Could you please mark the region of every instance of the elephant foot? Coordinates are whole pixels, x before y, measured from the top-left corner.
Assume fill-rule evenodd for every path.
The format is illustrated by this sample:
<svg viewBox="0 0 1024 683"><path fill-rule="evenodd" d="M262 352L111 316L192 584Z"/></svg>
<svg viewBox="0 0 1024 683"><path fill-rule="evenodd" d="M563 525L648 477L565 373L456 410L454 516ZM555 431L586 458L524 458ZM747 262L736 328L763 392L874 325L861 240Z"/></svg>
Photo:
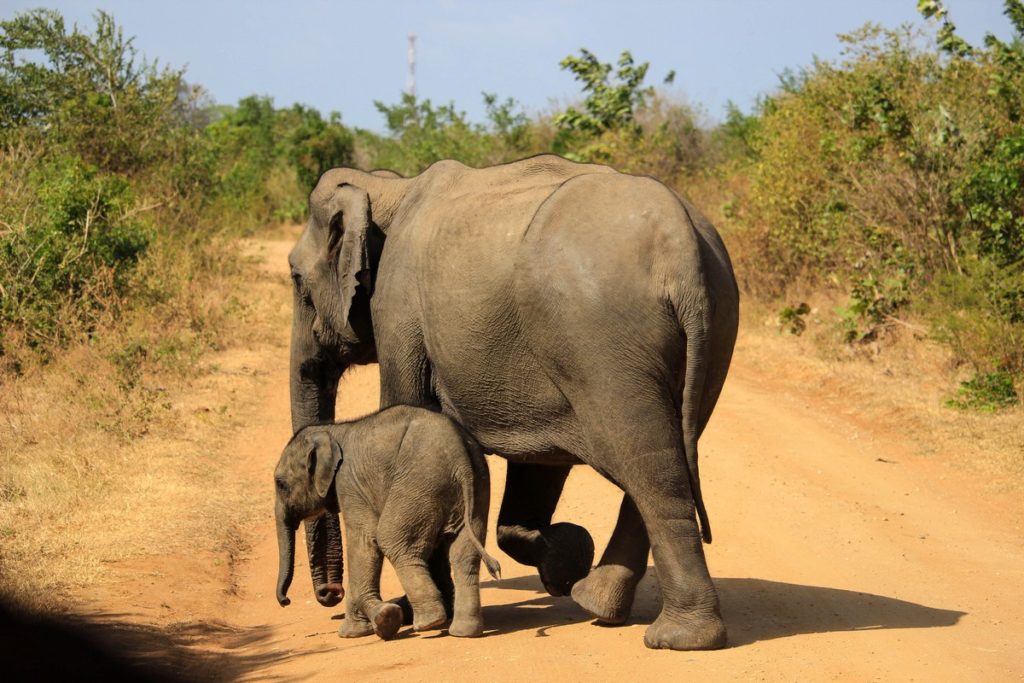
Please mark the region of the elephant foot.
<svg viewBox="0 0 1024 683"><path fill-rule="evenodd" d="M483 632L483 620L479 617L457 617L452 622L448 630L449 635L457 637L467 637L472 638L481 636Z"/></svg>
<svg viewBox="0 0 1024 683"><path fill-rule="evenodd" d="M398 606L402 610L403 625L413 625L414 621L414 611L410 602L407 596L404 595L387 601ZM453 599L443 595L442 596L447 619L451 619L454 611Z"/></svg>
<svg viewBox="0 0 1024 683"><path fill-rule="evenodd" d="M594 558L594 545L592 537L585 528L571 523L557 523L541 531L546 547L546 551L537 565L542 583L549 594L556 597L569 595L574 585L589 574Z"/></svg>
<svg viewBox="0 0 1024 683"><path fill-rule="evenodd" d="M634 599L636 587L643 575L619 565L603 565L594 568L588 575L573 586L571 594L574 601L584 609L596 617L599 622L605 625L621 625L628 619Z"/></svg>
<svg viewBox="0 0 1024 683"><path fill-rule="evenodd" d="M407 596L403 595L399 597L388 601L398 606L402 612L402 625L412 625L414 617L413 609Z"/></svg>
<svg viewBox="0 0 1024 683"><path fill-rule="evenodd" d="M646 630L644 640L646 647L653 649L691 650L710 650L724 648L727 643L726 629L720 616L716 613L703 613L696 615L688 615L684 618L674 619L667 618L664 612Z"/></svg>
<svg viewBox="0 0 1024 683"><path fill-rule="evenodd" d="M402 626L402 611L398 606L390 603L384 603L377 611L373 618L373 632L383 640L392 640Z"/></svg>
<svg viewBox="0 0 1024 683"><path fill-rule="evenodd" d="M324 607L332 607L337 605L341 602L345 595L345 591L340 583L328 583L317 585L314 590L317 601Z"/></svg>
<svg viewBox="0 0 1024 683"><path fill-rule="evenodd" d="M342 638L358 638L368 636L374 634L374 628L369 621L362 617L354 618L346 617L338 631L338 636Z"/></svg>
<svg viewBox="0 0 1024 683"><path fill-rule="evenodd" d="M434 606L426 610L419 610L414 613L413 629L418 632L438 629L443 627L448 621L448 616L442 604L439 603Z"/></svg>

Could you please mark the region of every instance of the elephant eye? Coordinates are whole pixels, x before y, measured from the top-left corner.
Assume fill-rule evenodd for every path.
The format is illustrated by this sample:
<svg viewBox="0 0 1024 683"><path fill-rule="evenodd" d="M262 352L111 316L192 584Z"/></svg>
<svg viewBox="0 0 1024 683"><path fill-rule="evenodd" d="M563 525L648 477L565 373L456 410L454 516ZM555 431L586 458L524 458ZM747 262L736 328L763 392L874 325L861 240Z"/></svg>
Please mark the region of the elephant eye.
<svg viewBox="0 0 1024 683"><path fill-rule="evenodd" d="M301 274L293 270L291 273L291 278L294 284L297 289L302 290L303 286L303 280Z"/></svg>
<svg viewBox="0 0 1024 683"><path fill-rule="evenodd" d="M275 478L275 484L277 489L282 492L287 490L287 484L283 479L279 478Z"/></svg>

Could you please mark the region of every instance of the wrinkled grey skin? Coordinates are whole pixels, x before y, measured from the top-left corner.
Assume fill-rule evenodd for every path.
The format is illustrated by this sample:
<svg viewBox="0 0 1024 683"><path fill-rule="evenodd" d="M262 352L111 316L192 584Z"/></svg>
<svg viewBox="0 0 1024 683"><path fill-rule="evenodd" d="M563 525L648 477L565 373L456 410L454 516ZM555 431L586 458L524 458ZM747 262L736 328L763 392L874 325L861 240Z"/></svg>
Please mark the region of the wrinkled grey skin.
<svg viewBox="0 0 1024 683"><path fill-rule="evenodd" d="M428 571L428 561L437 548L447 555L454 574L454 615L448 632L455 636L474 637L482 634L479 587L479 566L482 558L493 577L500 578L500 566L483 548L489 503L489 475L480 446L446 416L420 408L397 406L356 421L307 427L298 432L285 448L275 470L276 512L280 559L277 597L282 606L289 604L287 593L293 576L295 533L299 522L327 511L342 512L348 544L349 588L345 621L338 634L344 637L360 637L374 633L386 640L393 638L403 622L401 607L381 600L379 586L383 557L391 562L411 604L417 632L442 627L448 620L441 593Z"/></svg>
<svg viewBox="0 0 1024 683"><path fill-rule="evenodd" d="M700 541L711 539L698 482L697 441L719 396L732 354L738 321L738 293L729 258L716 230L696 209L656 181L546 155L477 171L453 161L438 162L417 177L403 179L338 168L324 174L310 197L311 219L289 257L296 288L291 357L293 427L332 417L338 378L349 365L380 360L382 407L402 403L436 407L457 420L489 452L505 457L510 465L498 525L498 545L520 563L536 566L549 593L567 594L605 623L624 623L652 549L663 593L663 611L645 634L646 645L657 648L706 649L724 646L726 634ZM598 566L590 570L593 546L585 529L550 521L571 465L587 463L625 491L616 528ZM323 587L333 566L316 553L311 558L315 584ZM441 557L433 571L438 582L447 573Z"/></svg>

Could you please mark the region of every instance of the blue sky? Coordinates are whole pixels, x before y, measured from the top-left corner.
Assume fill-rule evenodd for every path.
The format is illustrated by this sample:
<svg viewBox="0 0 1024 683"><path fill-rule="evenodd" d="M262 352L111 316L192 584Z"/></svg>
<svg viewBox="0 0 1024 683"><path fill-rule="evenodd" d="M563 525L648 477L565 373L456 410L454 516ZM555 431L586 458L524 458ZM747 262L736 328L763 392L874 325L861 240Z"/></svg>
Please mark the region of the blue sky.
<svg viewBox="0 0 1024 683"><path fill-rule="evenodd" d="M842 47L835 36L871 21L892 27L908 21L923 26L914 0L552 0L433 0L293 1L185 0L159 2L135 0L67 0L45 4L91 30L93 12L99 7L111 13L146 56L174 66L187 66L187 79L205 86L217 102L232 103L251 93L271 95L280 107L302 101L324 112L341 111L344 123L380 130L384 124L372 101L397 102L405 85L407 33L417 33L417 93L437 103L453 101L474 120L483 119L482 90L516 98L531 113L577 98L580 91L571 76L558 67L560 59L584 46L604 61L614 61L622 50L630 49L638 62L650 61L649 82L658 84L668 71L676 70L674 93L702 107L712 121L721 118L728 99L748 110L759 94L773 89L782 70L809 64L813 57L836 59ZM946 0L952 18L968 41L980 43L986 30L1005 38L1011 33L1000 0ZM0 15L4 18L42 3L0 0Z"/></svg>

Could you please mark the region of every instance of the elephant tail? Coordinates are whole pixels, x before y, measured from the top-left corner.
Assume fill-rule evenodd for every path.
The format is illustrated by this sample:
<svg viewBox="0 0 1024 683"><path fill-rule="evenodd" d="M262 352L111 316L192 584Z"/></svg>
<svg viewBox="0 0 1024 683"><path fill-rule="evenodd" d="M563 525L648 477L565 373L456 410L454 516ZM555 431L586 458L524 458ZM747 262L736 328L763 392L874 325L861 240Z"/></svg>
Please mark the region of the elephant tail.
<svg viewBox="0 0 1024 683"><path fill-rule="evenodd" d="M700 428L701 407L707 371L708 347L708 331L711 325L711 312L712 302L709 300L698 245L694 244L696 259L687 270L687 282L682 283L685 290L671 297L686 343L684 377L681 400L683 442L691 493L700 525L703 542L711 544L712 534L702 495L700 483L697 446Z"/></svg>
<svg viewBox="0 0 1024 683"><path fill-rule="evenodd" d="M489 487L486 463L482 463L482 472L478 475L474 454L482 461L483 457L480 447L472 436L463 431L463 435L466 448L468 471L464 471L461 477L465 507L463 524L464 530L478 552L489 574L496 580L501 580L501 565L485 549L475 533L472 524L476 502L474 491L477 476L482 476Z"/></svg>
<svg viewBox="0 0 1024 683"><path fill-rule="evenodd" d="M702 495L699 472L697 443L700 406L706 372L706 326L701 325L699 330L686 330L686 367L683 391L682 407L683 437L690 487L701 529L701 534L704 542L710 544L712 540L712 534Z"/></svg>

